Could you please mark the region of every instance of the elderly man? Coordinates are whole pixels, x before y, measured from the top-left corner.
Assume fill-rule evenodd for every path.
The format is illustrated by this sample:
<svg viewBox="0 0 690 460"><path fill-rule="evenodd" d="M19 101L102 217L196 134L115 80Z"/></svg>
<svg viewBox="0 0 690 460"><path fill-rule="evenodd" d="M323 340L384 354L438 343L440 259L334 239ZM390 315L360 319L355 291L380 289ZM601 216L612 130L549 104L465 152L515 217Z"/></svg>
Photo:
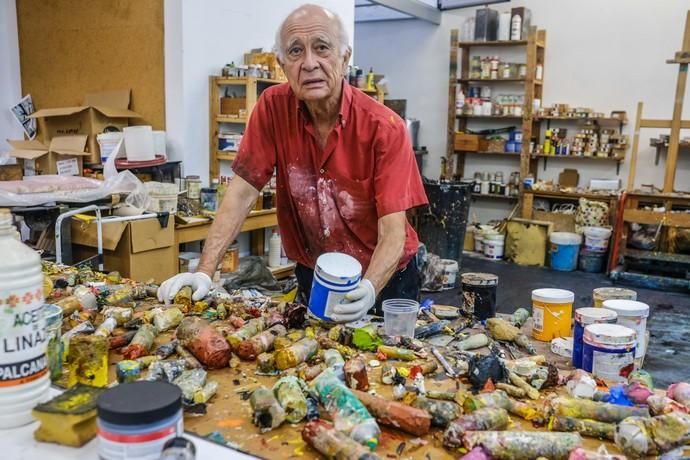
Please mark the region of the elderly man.
<svg viewBox="0 0 690 460"><path fill-rule="evenodd" d="M211 277L227 247L236 237L259 192L277 170L277 216L286 255L297 262L296 275L301 293L308 298L316 259L325 252L341 252L351 255L362 264L364 275L359 285L334 310L333 321L346 322L360 318L379 301L389 298L417 298L419 291L418 273L414 257L418 246L417 235L406 219L406 210L427 203L404 122L395 113L347 83L344 78L351 53L346 32L338 16L326 9L313 5L303 5L287 16L276 34L276 48L278 60L289 82L264 90L252 113L233 168L235 173L208 236L197 272L180 274L164 282L159 291L159 300L169 302L182 285L192 285L194 299L205 297L211 286Z"/></svg>

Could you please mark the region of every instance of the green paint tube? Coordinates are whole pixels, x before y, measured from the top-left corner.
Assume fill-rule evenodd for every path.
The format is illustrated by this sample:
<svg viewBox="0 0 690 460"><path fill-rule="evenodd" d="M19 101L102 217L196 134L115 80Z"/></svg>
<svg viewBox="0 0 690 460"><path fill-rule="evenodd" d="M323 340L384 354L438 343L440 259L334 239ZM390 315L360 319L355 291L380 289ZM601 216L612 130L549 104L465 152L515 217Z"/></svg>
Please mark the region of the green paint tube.
<svg viewBox="0 0 690 460"><path fill-rule="evenodd" d="M275 397L272 391L262 386L255 390L250 397L250 402L253 412L253 423L260 428L262 433L278 427L285 419L285 414L284 410Z"/></svg>
<svg viewBox="0 0 690 460"><path fill-rule="evenodd" d="M447 447L462 447L464 434L469 431L498 431L506 429L510 421L507 411L500 408L483 408L469 414L461 416L450 423L444 433L443 444Z"/></svg>
<svg viewBox="0 0 690 460"><path fill-rule="evenodd" d="M597 402L583 399L566 397L559 397L551 401L551 406L555 415L567 416L577 418L590 419L602 422L613 423L617 423L628 417L634 416L649 417L649 412L647 408L623 406L601 402Z"/></svg>
<svg viewBox="0 0 690 460"><path fill-rule="evenodd" d="M481 334L475 334L466 339L456 343L453 347L461 351L466 351L484 347L489 345L489 337L485 334L479 333Z"/></svg>
<svg viewBox="0 0 690 460"><path fill-rule="evenodd" d="M465 448L469 450L480 445L491 458L498 460L531 460L542 457L552 460L567 460L571 451L582 445L582 439L578 433L521 432L505 431L473 431L465 433L463 440Z"/></svg>
<svg viewBox="0 0 690 460"><path fill-rule="evenodd" d="M613 441L617 424L611 423L599 422L592 420L561 416L552 416L548 425L549 431L570 432L578 432L583 436L591 437L600 439Z"/></svg>
<svg viewBox="0 0 690 460"><path fill-rule="evenodd" d="M370 324L362 328L355 329L352 336L353 345L360 350L370 351L374 352L381 343L381 339L378 335L376 325Z"/></svg>
<svg viewBox="0 0 690 460"><path fill-rule="evenodd" d="M291 423L299 423L306 416L307 410L307 402L303 390L303 383L297 378L293 376L286 376L277 381L273 388L273 391L278 401L283 408L286 414L286 420Z"/></svg>

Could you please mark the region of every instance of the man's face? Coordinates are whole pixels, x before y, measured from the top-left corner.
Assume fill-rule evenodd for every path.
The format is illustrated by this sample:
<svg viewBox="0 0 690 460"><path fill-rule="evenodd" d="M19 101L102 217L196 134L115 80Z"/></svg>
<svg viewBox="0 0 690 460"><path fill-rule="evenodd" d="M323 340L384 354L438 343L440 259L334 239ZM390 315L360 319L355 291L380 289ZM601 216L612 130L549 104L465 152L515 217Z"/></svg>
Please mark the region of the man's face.
<svg viewBox="0 0 690 460"><path fill-rule="evenodd" d="M319 12L315 14L300 14L286 22L282 31L283 56L281 64L293 91L299 99L309 102L326 99L333 94L338 94L350 53L349 48L342 57L339 52L341 45L338 41L337 32L332 20L323 13Z"/></svg>

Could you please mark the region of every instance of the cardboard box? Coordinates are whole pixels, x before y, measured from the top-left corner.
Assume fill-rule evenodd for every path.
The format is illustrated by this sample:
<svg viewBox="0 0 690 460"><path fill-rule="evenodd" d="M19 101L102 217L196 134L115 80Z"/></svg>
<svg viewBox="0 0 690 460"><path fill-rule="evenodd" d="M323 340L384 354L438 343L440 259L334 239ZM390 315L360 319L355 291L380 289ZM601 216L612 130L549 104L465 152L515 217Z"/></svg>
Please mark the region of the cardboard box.
<svg viewBox="0 0 690 460"><path fill-rule="evenodd" d="M159 283L176 274L178 268L174 250L175 239L174 232L174 219L169 219L166 227L161 227L158 218L152 218L123 222L103 223L103 234L104 262L105 271L118 271L124 276L142 282L152 279ZM71 233L73 245L73 255L77 261L83 260L97 253L97 226L95 220L87 224L80 220L73 218L71 222Z"/></svg>
<svg viewBox="0 0 690 460"><path fill-rule="evenodd" d="M100 151L95 135L105 132L106 128L120 130L129 125L129 119L141 117L138 113L129 110L130 98L130 90L120 90L87 94L82 106L42 109L32 114L30 118L36 118L38 122L40 140L47 145L53 137L81 134L88 135L88 141L89 163L100 163Z"/></svg>
<svg viewBox="0 0 690 460"><path fill-rule="evenodd" d="M240 97L220 97L220 113L224 115L239 115L239 111L242 109L246 109L246 98Z"/></svg>
<svg viewBox="0 0 690 460"><path fill-rule="evenodd" d="M13 165L0 165L0 181L22 180L23 175L22 164L15 164Z"/></svg>
<svg viewBox="0 0 690 460"><path fill-rule="evenodd" d="M479 146L479 136L474 134L468 134L456 132L454 146L455 150L463 151L467 151L474 152L478 150Z"/></svg>
<svg viewBox="0 0 690 460"><path fill-rule="evenodd" d="M75 135L53 137L48 146L37 140L28 141L20 140L7 140L13 149L9 155L23 161L24 175L44 175L48 174L71 175L82 175L83 169L83 158L90 154L84 150L87 140L87 135Z"/></svg>

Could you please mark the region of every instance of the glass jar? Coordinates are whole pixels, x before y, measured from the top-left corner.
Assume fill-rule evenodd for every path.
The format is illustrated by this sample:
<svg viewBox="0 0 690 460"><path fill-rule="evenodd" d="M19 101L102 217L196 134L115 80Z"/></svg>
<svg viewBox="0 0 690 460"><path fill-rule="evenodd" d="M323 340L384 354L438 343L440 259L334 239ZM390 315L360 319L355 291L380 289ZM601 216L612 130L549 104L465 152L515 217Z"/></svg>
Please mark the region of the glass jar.
<svg viewBox="0 0 690 460"><path fill-rule="evenodd" d="M187 185L187 197L190 199L200 199L201 185L201 178L197 175L189 175L191 176L186 176L185 180Z"/></svg>

